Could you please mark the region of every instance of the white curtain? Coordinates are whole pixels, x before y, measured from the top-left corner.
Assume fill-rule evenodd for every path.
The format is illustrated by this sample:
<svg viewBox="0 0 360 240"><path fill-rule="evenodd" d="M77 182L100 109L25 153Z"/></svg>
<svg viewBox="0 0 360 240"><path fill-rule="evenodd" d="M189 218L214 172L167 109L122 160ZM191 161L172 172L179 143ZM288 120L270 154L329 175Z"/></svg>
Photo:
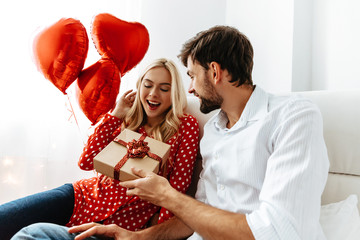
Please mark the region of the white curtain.
<svg viewBox="0 0 360 240"><path fill-rule="evenodd" d="M77 162L88 136L93 130L90 123L79 109L74 97L74 84L70 86L66 97L38 71L32 59L32 47L33 39L42 27L51 25L60 19L69 17L79 19L86 28L89 34L92 18L97 14L106 12L127 21L139 21L147 27L150 35L150 47L142 62L121 79L120 95L129 88L134 88L139 72L149 61L161 57L166 57L176 61L182 72L186 88L189 81L186 76L186 69L182 67L176 57L183 42L198 32L216 24L225 24L225 4L217 0L201 0L197 1L189 0L174 1L162 0L66 0L58 1L36 0L22 0L18 1L1 1L0 6L0 75L0 183L0 204L17 198L48 189L85 177L94 176L93 172L81 171L77 166ZM89 35L89 50L85 67L95 63L100 57L95 48ZM71 112L71 106L74 110L77 122ZM197 11L204 6L208 11Z"/></svg>
<svg viewBox="0 0 360 240"><path fill-rule="evenodd" d="M17 198L48 189L85 177L94 176L94 172L83 172L77 166L77 162L88 136L93 130L90 123L79 109L74 96L75 83L70 86L67 96L63 94L37 70L32 55L33 38L41 29L54 23L62 18L75 18L81 21L86 28L89 36L89 51L85 66L86 67L96 62L100 57L95 48L90 37L90 30L92 19L96 14L106 12L128 21L140 21L141 1L127 0L86 0L76 1L68 0L56 1L38 0L24 1L1 1L0 6L0 72L1 76L0 97L0 204ZM133 73L129 73L122 80L122 85L126 85L128 76L132 77ZM75 118L71 111L73 107Z"/></svg>

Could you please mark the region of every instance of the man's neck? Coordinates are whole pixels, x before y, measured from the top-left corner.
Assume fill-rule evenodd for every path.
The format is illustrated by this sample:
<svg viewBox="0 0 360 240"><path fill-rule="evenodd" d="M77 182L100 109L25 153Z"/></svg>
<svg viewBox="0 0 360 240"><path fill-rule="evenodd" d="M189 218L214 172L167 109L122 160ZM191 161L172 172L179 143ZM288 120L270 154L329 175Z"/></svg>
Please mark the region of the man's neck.
<svg viewBox="0 0 360 240"><path fill-rule="evenodd" d="M226 114L228 118L227 128L229 128L233 127L240 118L251 95L255 87L254 86L242 85L242 86L235 88L227 94L221 107L221 108Z"/></svg>

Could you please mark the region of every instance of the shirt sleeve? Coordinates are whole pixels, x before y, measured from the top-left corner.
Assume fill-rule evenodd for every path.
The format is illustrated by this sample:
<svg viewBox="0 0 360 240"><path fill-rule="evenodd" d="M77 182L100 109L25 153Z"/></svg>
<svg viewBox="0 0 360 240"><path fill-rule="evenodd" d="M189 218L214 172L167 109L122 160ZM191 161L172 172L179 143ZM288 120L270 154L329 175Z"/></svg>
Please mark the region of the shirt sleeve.
<svg viewBox="0 0 360 240"><path fill-rule="evenodd" d="M321 195L325 186L329 167L327 152L323 137L323 131L322 118L320 112L316 106L306 100L299 102L292 102L282 110L282 117L271 137L273 153L268 160L265 177L259 198L260 204L258 209L246 215L247 221L256 239L315 239L319 228L319 221L321 202Z"/></svg>
<svg viewBox="0 0 360 240"><path fill-rule="evenodd" d="M93 158L104 148L121 132L121 128L122 120L119 119L109 114L106 114L103 119L101 123L96 127L93 134L89 138L85 146L78 162L79 167L83 170L93 170Z"/></svg>
<svg viewBox="0 0 360 240"><path fill-rule="evenodd" d="M194 165L198 151L199 143L199 126L197 120L190 115L185 118L183 122L180 126L179 133L179 141L181 141L175 155L174 162L174 166L173 170L170 175L169 181L171 186L177 190L182 193L186 193L190 185L192 177ZM161 208L158 223L164 222L173 216L171 212L164 208Z"/></svg>

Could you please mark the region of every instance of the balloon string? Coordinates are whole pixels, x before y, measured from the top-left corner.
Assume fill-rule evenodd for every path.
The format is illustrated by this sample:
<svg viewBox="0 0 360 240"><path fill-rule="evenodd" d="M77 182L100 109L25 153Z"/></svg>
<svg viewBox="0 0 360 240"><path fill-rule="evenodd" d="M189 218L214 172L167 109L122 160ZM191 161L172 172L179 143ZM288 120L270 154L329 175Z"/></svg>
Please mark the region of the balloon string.
<svg viewBox="0 0 360 240"><path fill-rule="evenodd" d="M67 98L68 99L71 110L70 110L72 114L72 115L74 118L80 134L81 138L82 141L85 146L85 143L82 137L82 132L81 130L75 114L75 112L73 108L68 94L66 94Z"/></svg>

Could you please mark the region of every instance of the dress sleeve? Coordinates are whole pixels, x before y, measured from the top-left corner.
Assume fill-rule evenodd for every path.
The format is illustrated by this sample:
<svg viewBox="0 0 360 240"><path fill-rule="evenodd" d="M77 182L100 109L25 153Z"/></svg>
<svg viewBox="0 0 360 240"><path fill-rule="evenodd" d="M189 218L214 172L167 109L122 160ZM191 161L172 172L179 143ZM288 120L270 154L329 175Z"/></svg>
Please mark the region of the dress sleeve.
<svg viewBox="0 0 360 240"><path fill-rule="evenodd" d="M329 165L326 148L323 137L323 131L322 118L319 109L308 102L300 102L302 103L291 104L286 108L282 114L281 121L277 125L272 137L273 152L268 160L267 165L264 182L259 196L260 206L254 211L246 215L247 221L256 239L315 239L315 235L319 227L319 221L321 201L321 195L326 182Z"/></svg>
<svg viewBox="0 0 360 240"><path fill-rule="evenodd" d="M189 115L185 117L179 129L179 134L178 141L180 141L179 145L174 158L174 166L173 170L170 174L169 179L170 185L177 190L182 193L186 193L190 185L193 172L194 165L198 151L199 143L199 126L197 120L193 116ZM158 223L161 223L167 220L173 216L171 212L164 208L161 208Z"/></svg>
<svg viewBox="0 0 360 240"><path fill-rule="evenodd" d="M85 146L78 162L79 167L83 170L93 170L93 158L104 148L120 133L121 129L122 120L119 119L109 114L105 114L104 118L100 124L96 127L94 132L89 138Z"/></svg>

